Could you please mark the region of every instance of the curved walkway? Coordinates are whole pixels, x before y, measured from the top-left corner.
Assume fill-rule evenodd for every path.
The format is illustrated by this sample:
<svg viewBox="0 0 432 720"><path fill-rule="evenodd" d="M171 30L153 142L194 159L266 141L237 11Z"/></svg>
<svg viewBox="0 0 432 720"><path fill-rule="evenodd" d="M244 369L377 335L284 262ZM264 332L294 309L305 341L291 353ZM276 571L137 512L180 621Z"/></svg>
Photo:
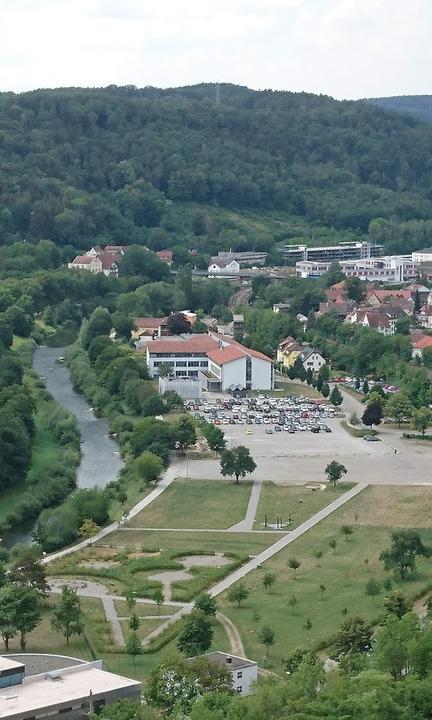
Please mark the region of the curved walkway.
<svg viewBox="0 0 432 720"><path fill-rule="evenodd" d="M224 628L231 646L231 652L233 655L237 655L241 657L246 657L244 646L240 635L237 628L231 620L220 612L217 612L216 616Z"/></svg>

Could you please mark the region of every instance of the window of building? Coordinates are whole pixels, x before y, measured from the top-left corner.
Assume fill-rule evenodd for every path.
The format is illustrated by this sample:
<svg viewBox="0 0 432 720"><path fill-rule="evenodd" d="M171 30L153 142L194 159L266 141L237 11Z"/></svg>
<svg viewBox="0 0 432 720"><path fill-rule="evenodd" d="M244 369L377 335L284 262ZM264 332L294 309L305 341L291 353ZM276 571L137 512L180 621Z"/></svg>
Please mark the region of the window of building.
<svg viewBox="0 0 432 720"><path fill-rule="evenodd" d="M240 694L241 692L242 694L242 688L241 686L237 686L236 688L236 692Z"/></svg>
<svg viewBox="0 0 432 720"><path fill-rule="evenodd" d="M200 363L197 361L189 361L188 366L191 367L199 367Z"/></svg>
<svg viewBox="0 0 432 720"><path fill-rule="evenodd" d="M246 381L251 381L252 373L252 361L250 357L248 355L246 358Z"/></svg>
<svg viewBox="0 0 432 720"><path fill-rule="evenodd" d="M185 367L187 366L187 362L185 361L177 361L176 366L179 367Z"/></svg>
<svg viewBox="0 0 432 720"><path fill-rule="evenodd" d="M239 678L237 679L242 678L242 671L238 671L237 674L237 678Z"/></svg>
<svg viewBox="0 0 432 720"><path fill-rule="evenodd" d="M188 374L191 377L197 377L198 375L198 371L189 371Z"/></svg>

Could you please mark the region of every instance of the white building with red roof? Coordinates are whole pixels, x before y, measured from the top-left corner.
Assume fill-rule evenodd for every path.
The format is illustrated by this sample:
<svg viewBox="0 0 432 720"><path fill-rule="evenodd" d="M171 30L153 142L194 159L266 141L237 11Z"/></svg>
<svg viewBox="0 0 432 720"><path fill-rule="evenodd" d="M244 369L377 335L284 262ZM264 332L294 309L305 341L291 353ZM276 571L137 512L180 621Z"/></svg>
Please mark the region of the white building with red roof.
<svg viewBox="0 0 432 720"><path fill-rule="evenodd" d="M200 378L204 389L217 392L229 392L258 389L263 390L273 389L274 385L273 363L271 359L262 353L245 347L230 337L211 332L207 334L183 335L172 337L161 337L148 342L145 349L149 371L151 377L158 376L160 365L168 366L173 377Z"/></svg>

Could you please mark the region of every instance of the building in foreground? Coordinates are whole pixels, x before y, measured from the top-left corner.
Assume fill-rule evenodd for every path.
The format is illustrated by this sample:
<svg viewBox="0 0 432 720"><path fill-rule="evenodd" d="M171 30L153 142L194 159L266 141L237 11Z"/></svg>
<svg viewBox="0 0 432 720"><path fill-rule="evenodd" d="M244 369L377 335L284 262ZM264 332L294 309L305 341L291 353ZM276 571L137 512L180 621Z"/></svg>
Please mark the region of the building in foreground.
<svg viewBox="0 0 432 720"><path fill-rule="evenodd" d="M256 662L242 657L227 654L222 652L217 651L209 653L202 656L211 663L229 670L231 674L233 690L238 693L244 695L249 693L254 682L256 682L258 673L258 666Z"/></svg>
<svg viewBox="0 0 432 720"><path fill-rule="evenodd" d="M149 372L152 377L158 376L160 365L168 367L169 375L178 378L198 378L204 389L213 392L232 392L242 390L272 390L274 385L273 361L264 354L246 347L228 336L211 331L207 334L182 335L170 337L163 337L149 341L145 347Z"/></svg>
<svg viewBox="0 0 432 720"><path fill-rule="evenodd" d="M26 654L12 657L4 656L0 658L0 718L7 720L31 720L60 717L64 720L82 720L105 706L126 698L135 699L140 698L141 686L139 682L102 670L102 661L85 662L76 659L76 664L70 665L71 658L63 658L68 667L45 671L38 674L27 674L25 667ZM47 656L60 660L54 656Z"/></svg>

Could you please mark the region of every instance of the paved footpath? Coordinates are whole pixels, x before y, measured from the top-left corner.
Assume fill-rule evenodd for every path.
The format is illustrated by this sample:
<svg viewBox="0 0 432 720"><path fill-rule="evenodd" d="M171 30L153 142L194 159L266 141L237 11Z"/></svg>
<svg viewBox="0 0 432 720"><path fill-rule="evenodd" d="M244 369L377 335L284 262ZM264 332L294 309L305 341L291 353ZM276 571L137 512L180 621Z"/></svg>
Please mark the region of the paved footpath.
<svg viewBox="0 0 432 720"><path fill-rule="evenodd" d="M245 517L245 518L228 529L229 532L248 532L253 530L253 527L257 510L258 504L262 489L263 481L255 478L252 488Z"/></svg>
<svg viewBox="0 0 432 720"><path fill-rule="evenodd" d="M166 490L176 477L182 476L186 468L186 460L183 458L176 458L172 460L171 464L158 484L156 488L134 506L129 512L127 518L128 520L138 514L155 500ZM81 542L49 555L42 559L42 563L46 564L92 545L103 538L119 529L119 522L115 521L102 529L95 535Z"/></svg>
<svg viewBox="0 0 432 720"><path fill-rule="evenodd" d="M243 578L260 565L272 557L319 523L368 487L368 483L360 483L336 499L316 513L295 529L286 534L242 566L234 571L207 591L214 598L229 588L235 583ZM164 623L149 634L145 639L144 644L147 644L164 631L167 626L176 621L183 616L189 614L193 608L193 603L189 603L176 613L171 619Z"/></svg>

